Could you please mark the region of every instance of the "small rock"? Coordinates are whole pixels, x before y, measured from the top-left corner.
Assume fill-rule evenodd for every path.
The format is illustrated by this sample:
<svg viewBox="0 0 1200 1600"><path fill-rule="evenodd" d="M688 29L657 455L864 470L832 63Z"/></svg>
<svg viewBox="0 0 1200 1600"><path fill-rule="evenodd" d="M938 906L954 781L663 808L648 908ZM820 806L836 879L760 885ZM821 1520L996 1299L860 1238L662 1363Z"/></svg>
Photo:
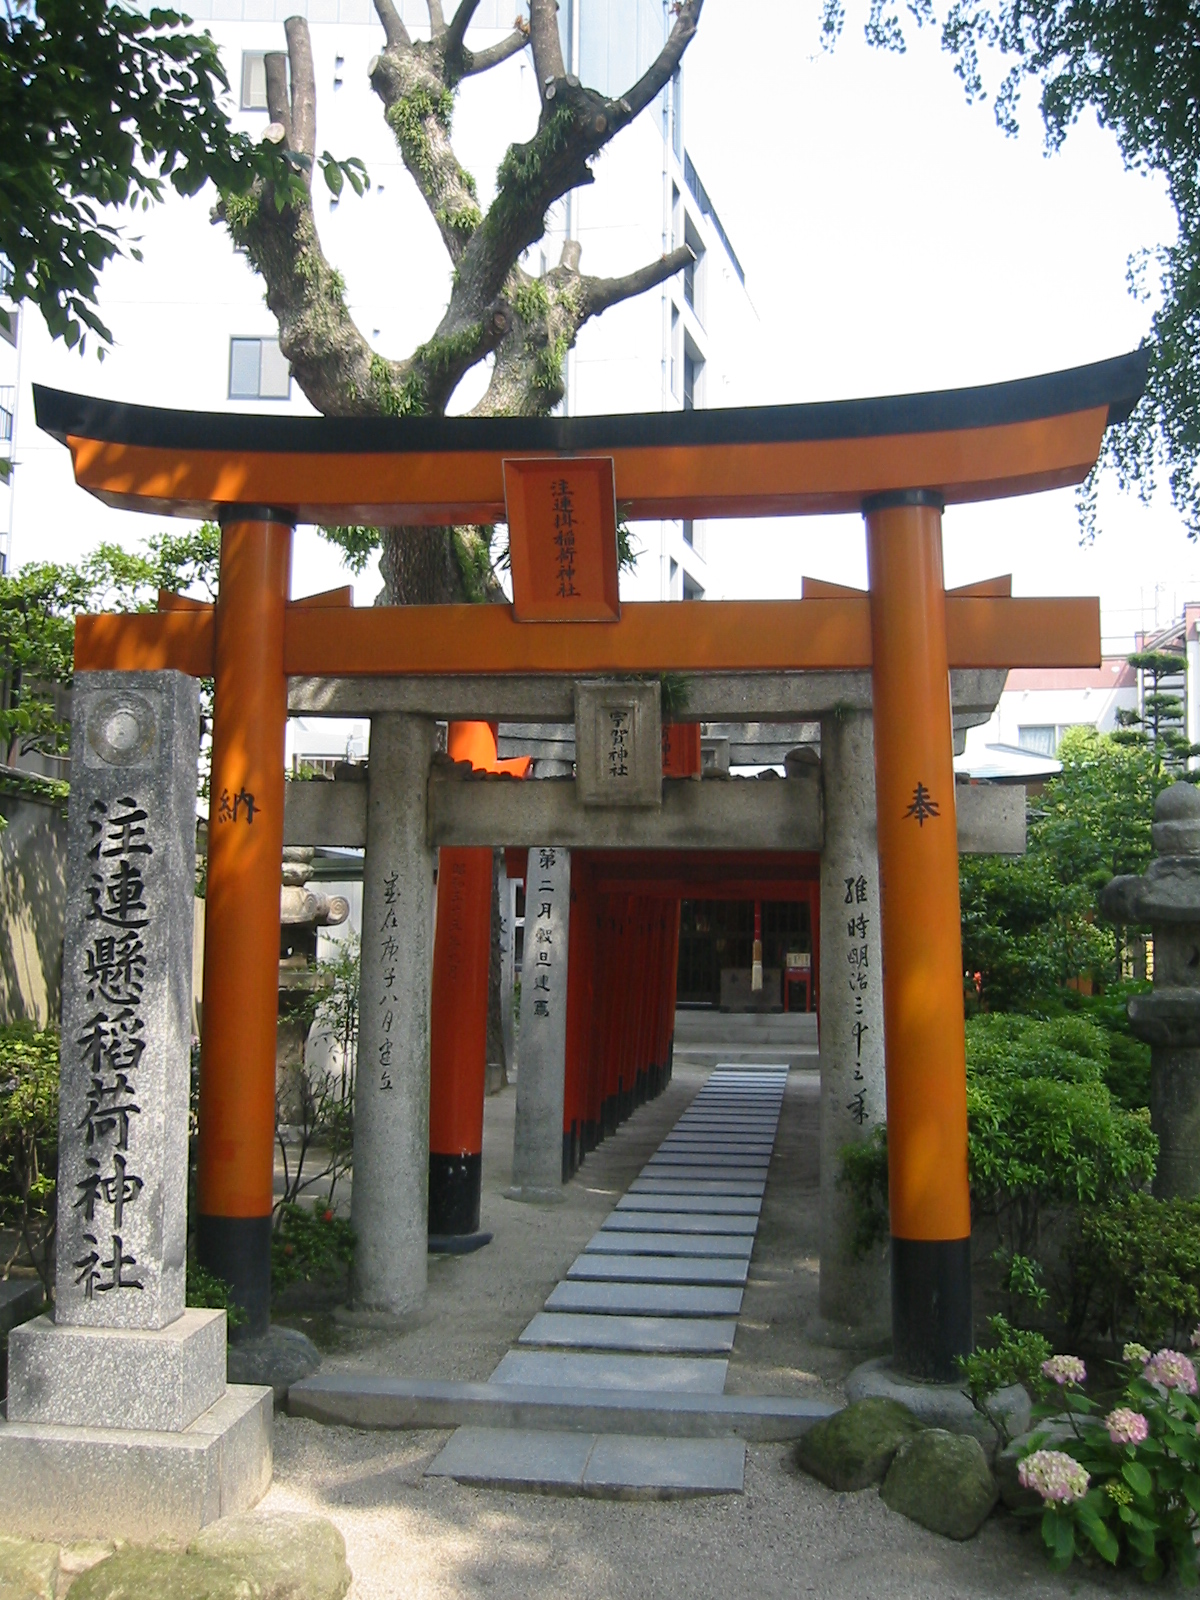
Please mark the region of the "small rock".
<svg viewBox="0 0 1200 1600"><path fill-rule="evenodd" d="M220 1519L205 1529L190 1543L188 1552L223 1561L253 1576L256 1584L255 1594L265 1600L341 1600L351 1582L342 1535L330 1521L315 1515L282 1512L250 1513Z"/></svg>
<svg viewBox="0 0 1200 1600"><path fill-rule="evenodd" d="M321 1363L321 1355L315 1344L299 1330L272 1325L265 1336L253 1340L231 1341L228 1347L227 1378L231 1384L272 1386L277 1403L284 1400L289 1386L316 1372Z"/></svg>
<svg viewBox="0 0 1200 1600"><path fill-rule="evenodd" d="M899 1447L921 1430L921 1423L907 1407L891 1399L874 1397L855 1401L836 1414L813 1425L799 1440L795 1453L796 1464L832 1488L843 1491L859 1490L883 1479Z"/></svg>
<svg viewBox="0 0 1200 1600"><path fill-rule="evenodd" d="M0 1535L0 1600L55 1600L59 1553L58 1547L53 1544Z"/></svg>
<svg viewBox="0 0 1200 1600"><path fill-rule="evenodd" d="M886 1505L928 1529L954 1539L964 1540L974 1535L997 1503L998 1490L979 1441L971 1436L951 1433L941 1429L927 1429L907 1441L897 1452L880 1491Z"/></svg>
<svg viewBox="0 0 1200 1600"><path fill-rule="evenodd" d="M68 1600L262 1600L263 1590L253 1577L228 1562L194 1554L127 1546L89 1569L71 1583Z"/></svg>

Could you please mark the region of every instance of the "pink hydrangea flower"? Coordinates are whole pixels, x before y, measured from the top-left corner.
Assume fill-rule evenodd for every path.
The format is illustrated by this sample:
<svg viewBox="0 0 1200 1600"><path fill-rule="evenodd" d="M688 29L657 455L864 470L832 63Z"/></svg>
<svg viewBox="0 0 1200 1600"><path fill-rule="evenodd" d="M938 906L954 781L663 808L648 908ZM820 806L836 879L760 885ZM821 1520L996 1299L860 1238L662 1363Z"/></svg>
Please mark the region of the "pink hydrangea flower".
<svg viewBox="0 0 1200 1600"><path fill-rule="evenodd" d="M1086 1377L1086 1366L1080 1358L1069 1355L1057 1355L1043 1362L1041 1369L1044 1376L1059 1385L1082 1384Z"/></svg>
<svg viewBox="0 0 1200 1600"><path fill-rule="evenodd" d="M1080 1499L1086 1494L1090 1480L1089 1473L1067 1453L1050 1450L1039 1450L1024 1458L1018 1466L1018 1480L1022 1487L1035 1491L1043 1501L1067 1503Z"/></svg>
<svg viewBox="0 0 1200 1600"><path fill-rule="evenodd" d="M1129 1408L1120 1407L1113 1410L1105 1419L1105 1424L1112 1442L1119 1444L1140 1444L1148 1437L1149 1429L1148 1421L1144 1415Z"/></svg>
<svg viewBox="0 0 1200 1600"><path fill-rule="evenodd" d="M1168 1389L1174 1388L1189 1394L1197 1393L1197 1375L1192 1361L1185 1354L1164 1348L1152 1356L1145 1366L1143 1375L1150 1381Z"/></svg>
<svg viewBox="0 0 1200 1600"><path fill-rule="evenodd" d="M1200 1324L1193 1331L1190 1338L1190 1343L1193 1348L1200 1346Z"/></svg>

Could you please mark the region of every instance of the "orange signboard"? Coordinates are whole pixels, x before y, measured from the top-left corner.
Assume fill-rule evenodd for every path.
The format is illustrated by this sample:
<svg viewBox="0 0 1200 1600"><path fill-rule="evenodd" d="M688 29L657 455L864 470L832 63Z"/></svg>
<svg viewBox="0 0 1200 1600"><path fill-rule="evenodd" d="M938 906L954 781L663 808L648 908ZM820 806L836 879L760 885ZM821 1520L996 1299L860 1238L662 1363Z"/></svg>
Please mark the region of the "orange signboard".
<svg viewBox="0 0 1200 1600"><path fill-rule="evenodd" d="M614 472L612 457L506 459L503 464L515 616L518 621L616 621L620 618Z"/></svg>

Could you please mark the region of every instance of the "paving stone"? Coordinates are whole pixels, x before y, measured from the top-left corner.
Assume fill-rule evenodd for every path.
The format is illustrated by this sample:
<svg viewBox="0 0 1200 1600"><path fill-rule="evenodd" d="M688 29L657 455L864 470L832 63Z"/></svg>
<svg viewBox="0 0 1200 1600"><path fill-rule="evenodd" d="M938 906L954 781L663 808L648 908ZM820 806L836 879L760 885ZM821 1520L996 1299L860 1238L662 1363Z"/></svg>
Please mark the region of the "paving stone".
<svg viewBox="0 0 1200 1600"><path fill-rule="evenodd" d="M695 1495L743 1492L745 1445L740 1439L681 1440L614 1435L598 1436L584 1472L583 1492L600 1497L631 1498L673 1498Z"/></svg>
<svg viewBox="0 0 1200 1600"><path fill-rule="evenodd" d="M584 1471L596 1437L585 1433L460 1427L426 1472L430 1476L449 1476L458 1481L492 1487L555 1490L581 1488Z"/></svg>
<svg viewBox="0 0 1200 1600"><path fill-rule="evenodd" d="M698 1212L705 1211L715 1214L757 1216L762 1208L760 1200L752 1196L720 1195L659 1195L651 1193L628 1193L618 1203L616 1211L669 1212Z"/></svg>
<svg viewBox="0 0 1200 1600"><path fill-rule="evenodd" d="M716 1257L681 1257L662 1255L626 1255L614 1256L585 1252L572 1263L567 1275L570 1280L605 1281L632 1283L726 1285L745 1285L749 1261Z"/></svg>
<svg viewBox="0 0 1200 1600"><path fill-rule="evenodd" d="M713 1165L664 1165L650 1162L638 1176L649 1178L667 1178L708 1180L723 1176L731 1180L742 1179L765 1179L768 1167L746 1168L728 1167Z"/></svg>
<svg viewBox="0 0 1200 1600"><path fill-rule="evenodd" d="M748 1260L752 1252L754 1241L752 1237L734 1235L667 1233L656 1231L623 1232L615 1231L606 1232L602 1229L594 1235L585 1248L587 1254L641 1254L742 1259Z"/></svg>
<svg viewBox="0 0 1200 1600"><path fill-rule="evenodd" d="M629 1194L640 1195L762 1195L767 1186L762 1178L635 1178L629 1188Z"/></svg>
<svg viewBox="0 0 1200 1600"><path fill-rule="evenodd" d="M703 1317L708 1316L738 1316L744 1292L739 1288L715 1287L647 1282L620 1282L565 1280L557 1285L545 1302L545 1310L623 1316Z"/></svg>
<svg viewBox="0 0 1200 1600"><path fill-rule="evenodd" d="M676 1211L647 1213L626 1210L612 1213L602 1226L606 1232L641 1231L651 1228L668 1233L712 1234L720 1233L753 1237L757 1230L759 1216L723 1213Z"/></svg>
<svg viewBox="0 0 1200 1600"><path fill-rule="evenodd" d="M488 1383L542 1388L719 1395L723 1393L729 1362L723 1357L694 1358L638 1355L616 1355L567 1351L516 1350L506 1353Z"/></svg>
<svg viewBox="0 0 1200 1600"><path fill-rule="evenodd" d="M736 1319L605 1315L544 1311L534 1316L519 1337L519 1344L671 1354L724 1354L732 1349L737 1327Z"/></svg>

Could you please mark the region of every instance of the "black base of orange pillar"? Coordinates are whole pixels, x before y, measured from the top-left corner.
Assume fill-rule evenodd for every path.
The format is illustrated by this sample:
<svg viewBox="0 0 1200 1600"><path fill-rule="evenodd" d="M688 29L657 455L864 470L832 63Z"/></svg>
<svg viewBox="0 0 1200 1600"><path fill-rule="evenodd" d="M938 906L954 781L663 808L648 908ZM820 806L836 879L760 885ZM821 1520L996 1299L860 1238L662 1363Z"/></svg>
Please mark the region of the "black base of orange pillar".
<svg viewBox="0 0 1200 1600"><path fill-rule="evenodd" d="M479 1232L481 1197L481 1153L449 1155L431 1152L429 1160L428 1211L428 1231L431 1242L436 1237L440 1239L475 1236Z"/></svg>
<svg viewBox="0 0 1200 1600"><path fill-rule="evenodd" d="M891 1246L893 1365L897 1372L923 1381L945 1383L959 1380L956 1357L968 1355L973 1348L970 1238L944 1241L909 1240L892 1237Z"/></svg>
<svg viewBox="0 0 1200 1600"><path fill-rule="evenodd" d="M272 1217L268 1216L255 1218L238 1218L199 1215L196 1224L196 1257L198 1264L228 1286L230 1300L245 1312L245 1320L229 1330L229 1338L236 1343L260 1338L267 1333L270 1323Z"/></svg>

